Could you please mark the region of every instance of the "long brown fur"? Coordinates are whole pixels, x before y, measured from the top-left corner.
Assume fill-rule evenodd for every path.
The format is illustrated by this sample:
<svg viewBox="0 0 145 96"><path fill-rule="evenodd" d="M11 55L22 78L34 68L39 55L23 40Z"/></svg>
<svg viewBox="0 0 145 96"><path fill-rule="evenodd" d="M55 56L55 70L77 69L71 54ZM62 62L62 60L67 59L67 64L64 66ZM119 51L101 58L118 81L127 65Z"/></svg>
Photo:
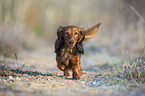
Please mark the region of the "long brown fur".
<svg viewBox="0 0 145 96"><path fill-rule="evenodd" d="M83 43L84 40L89 38L89 36L87 36L85 39L85 32L87 33L87 34L91 32L87 31L84 31L84 30L76 26L68 26L62 27L60 26L57 31L57 37L58 37L55 43L55 48L56 56L57 66L60 70L64 71L64 76L69 76L70 74L69 75L69 70L72 70L73 74L72 73L73 79L80 79L81 73L80 58L81 54L84 54ZM94 27L93 25L93 27L88 30L90 30L95 32L97 27L99 27L100 23ZM94 35L94 33L92 34L93 33L89 34L89 35L93 35L91 37L91 39Z"/></svg>

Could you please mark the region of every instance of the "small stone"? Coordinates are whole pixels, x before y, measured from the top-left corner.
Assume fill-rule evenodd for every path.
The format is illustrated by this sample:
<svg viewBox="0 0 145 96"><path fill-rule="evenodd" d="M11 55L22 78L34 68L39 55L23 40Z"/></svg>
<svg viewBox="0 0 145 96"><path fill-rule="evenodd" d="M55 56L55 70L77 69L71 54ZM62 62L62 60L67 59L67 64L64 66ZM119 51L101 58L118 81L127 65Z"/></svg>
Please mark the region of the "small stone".
<svg viewBox="0 0 145 96"><path fill-rule="evenodd" d="M48 81L52 81L48 78L47 79Z"/></svg>
<svg viewBox="0 0 145 96"><path fill-rule="evenodd" d="M82 70L82 74L87 74L89 72L83 71Z"/></svg>
<svg viewBox="0 0 145 96"><path fill-rule="evenodd" d="M11 76L9 76L9 79L13 79L13 77Z"/></svg>
<svg viewBox="0 0 145 96"><path fill-rule="evenodd" d="M91 83L95 85L96 83L97 82L93 82Z"/></svg>
<svg viewBox="0 0 145 96"><path fill-rule="evenodd" d="M34 79L37 79L37 77L34 77Z"/></svg>
<svg viewBox="0 0 145 96"><path fill-rule="evenodd" d="M9 81L9 83L12 83L12 81Z"/></svg>
<svg viewBox="0 0 145 96"><path fill-rule="evenodd" d="M16 76L16 80L21 80L21 78L17 77Z"/></svg>
<svg viewBox="0 0 145 96"><path fill-rule="evenodd" d="M81 83L85 84L83 83L86 83L82 81Z"/></svg>

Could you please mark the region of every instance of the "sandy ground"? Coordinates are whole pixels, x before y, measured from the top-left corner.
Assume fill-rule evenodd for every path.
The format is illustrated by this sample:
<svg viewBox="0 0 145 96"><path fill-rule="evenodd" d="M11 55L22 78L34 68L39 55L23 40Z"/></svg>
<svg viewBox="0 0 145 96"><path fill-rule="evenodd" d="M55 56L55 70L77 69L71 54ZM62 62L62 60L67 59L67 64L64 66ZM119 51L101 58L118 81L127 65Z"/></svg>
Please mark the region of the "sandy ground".
<svg viewBox="0 0 145 96"><path fill-rule="evenodd" d="M82 67L83 71L82 72L82 76L80 80L73 80L71 76L67 78L63 76L63 72L59 70L56 66L54 49L52 45L47 45L47 43L40 43L35 47L37 49L33 50L24 50L17 54L18 58L18 59L17 63L16 60L9 58L0 57L1 60L4 60L4 64L5 64L15 69L15 68L19 68L23 71L24 71L23 75L20 71L17 76L13 77L13 76L0 77L0 96L9 96L9 95L13 96L17 95L32 96L42 95L59 96L98 96L96 95L103 96L111 96L122 95L127 95L125 90L120 90L109 88L98 88L93 86L94 83L94 85L98 82L92 82L99 73L97 65L106 64L106 62L111 63L119 62L120 59L116 60L118 59L110 56L108 60L108 55L100 53L97 56L95 52L95 56L87 53L83 55L81 60L82 62ZM23 69L21 68L23 64L25 64ZM132 93L135 94L137 93Z"/></svg>

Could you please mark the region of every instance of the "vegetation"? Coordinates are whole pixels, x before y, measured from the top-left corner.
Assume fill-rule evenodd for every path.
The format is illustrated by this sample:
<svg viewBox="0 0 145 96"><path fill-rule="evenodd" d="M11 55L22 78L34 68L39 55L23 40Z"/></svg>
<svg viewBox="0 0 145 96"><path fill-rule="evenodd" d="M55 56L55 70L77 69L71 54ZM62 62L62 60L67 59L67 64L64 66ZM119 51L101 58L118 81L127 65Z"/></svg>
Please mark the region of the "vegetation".
<svg viewBox="0 0 145 96"><path fill-rule="evenodd" d="M87 95L108 95L112 96L133 91L133 92L139 92L139 94L144 95L145 85L145 44L144 46L145 38L145 29L144 27L145 23L144 0L137 1L135 0L106 0L104 3L104 0L62 0L61 2L58 0L0 0L0 95L11 95L10 93L21 95L57 95L66 93L66 95L72 93L72 95L78 95L82 94L82 96ZM83 74L81 80L76 81L69 78L63 77L61 71L57 71L54 52L54 43L56 39L56 29L60 26L71 25L75 25L86 29L95 24L99 23L100 21L102 25L99 31L94 38L85 42L85 53L82 57L82 62ZM141 90L143 91L138 91L137 89Z"/></svg>
<svg viewBox="0 0 145 96"><path fill-rule="evenodd" d="M145 54L141 53L137 55L139 56L133 59L129 59L131 60L130 63L128 59L128 64L110 65L109 67L109 64L107 70L105 65L104 67L106 68L103 71L101 66L101 68L100 72L97 73L100 73L96 75L94 80L90 82L88 82L88 85L91 86L102 89L103 88L112 88L120 90L120 89L127 90L125 89L130 89L134 88L143 87L145 83ZM97 83L94 83L95 82Z"/></svg>

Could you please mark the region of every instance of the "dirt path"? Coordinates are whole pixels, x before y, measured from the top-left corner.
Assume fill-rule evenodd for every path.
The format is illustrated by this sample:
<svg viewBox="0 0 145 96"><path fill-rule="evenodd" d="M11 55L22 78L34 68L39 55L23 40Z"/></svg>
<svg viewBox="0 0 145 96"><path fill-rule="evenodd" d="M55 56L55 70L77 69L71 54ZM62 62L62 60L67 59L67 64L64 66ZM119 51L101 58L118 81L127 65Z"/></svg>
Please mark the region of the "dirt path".
<svg viewBox="0 0 145 96"><path fill-rule="evenodd" d="M93 81L99 73L99 71L97 71L98 67L96 67L96 64L106 64L106 62L113 62L111 61L107 61L111 59L105 59L109 57L105 57L96 61L97 56L95 57L88 54L83 56L82 57L82 62L83 74L80 80L72 80L72 77L66 78L63 76L63 72L60 71L56 66L54 50L52 45L50 46L44 43L37 45L35 50L26 50L22 51L18 54L18 59L17 63L15 60L9 58L5 58L5 63L9 66L13 68L21 68L24 63L25 63L25 65L21 72L19 72L17 76L14 77L10 76L4 77L0 77L0 95L6 95L4 96L12 95L10 96L17 95L27 95L31 96L36 95L44 95L57 96L55 95L62 96L90 96L94 95L94 96L98 95L105 96L103 95L110 96L114 96L120 93L119 91L114 91L114 89L109 88L105 89L101 88L97 88L92 85L95 85L97 81L93 82ZM102 54L98 57L101 58ZM1 57L2 61L3 57ZM112 60L114 60L113 57Z"/></svg>

